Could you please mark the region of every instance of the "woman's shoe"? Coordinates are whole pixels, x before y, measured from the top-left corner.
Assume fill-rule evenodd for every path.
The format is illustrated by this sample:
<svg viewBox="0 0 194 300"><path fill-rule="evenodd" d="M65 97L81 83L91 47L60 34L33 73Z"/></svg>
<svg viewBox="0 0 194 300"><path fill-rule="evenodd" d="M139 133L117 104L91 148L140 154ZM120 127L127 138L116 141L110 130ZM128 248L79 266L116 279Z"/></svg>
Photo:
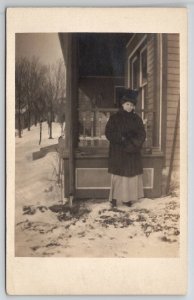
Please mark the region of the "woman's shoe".
<svg viewBox="0 0 194 300"><path fill-rule="evenodd" d="M133 204L133 202L131 201L127 202L123 202L123 204L129 207L131 207Z"/></svg>
<svg viewBox="0 0 194 300"><path fill-rule="evenodd" d="M113 208L117 206L117 200L116 199L112 199L110 202L111 206L111 208Z"/></svg>

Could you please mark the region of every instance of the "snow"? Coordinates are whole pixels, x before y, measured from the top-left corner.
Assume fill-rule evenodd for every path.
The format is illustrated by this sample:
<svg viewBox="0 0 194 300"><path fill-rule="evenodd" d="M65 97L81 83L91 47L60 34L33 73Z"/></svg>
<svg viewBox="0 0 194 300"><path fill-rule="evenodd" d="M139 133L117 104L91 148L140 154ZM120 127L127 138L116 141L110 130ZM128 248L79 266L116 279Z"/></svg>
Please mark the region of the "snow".
<svg viewBox="0 0 194 300"><path fill-rule="evenodd" d="M16 211L15 248L15 252L16 256L33 257L55 256L66 257L177 257L179 254L179 196L177 191L174 191L173 196L169 196L155 199L149 199L145 198L131 207L120 206L114 209L110 208L109 204L107 199L103 200L92 199L85 201L75 202L71 208L67 203L61 203L62 188L57 182L57 178L59 159L57 152L50 152L42 158L36 160L32 160L32 153L40 150L39 139L39 127L33 126L30 131L24 130L22 138L16 137L16 200L15 207ZM48 139L48 131L47 124L43 122L43 130L41 147L47 146L53 144L57 144L61 129L59 124L53 122L53 139Z"/></svg>

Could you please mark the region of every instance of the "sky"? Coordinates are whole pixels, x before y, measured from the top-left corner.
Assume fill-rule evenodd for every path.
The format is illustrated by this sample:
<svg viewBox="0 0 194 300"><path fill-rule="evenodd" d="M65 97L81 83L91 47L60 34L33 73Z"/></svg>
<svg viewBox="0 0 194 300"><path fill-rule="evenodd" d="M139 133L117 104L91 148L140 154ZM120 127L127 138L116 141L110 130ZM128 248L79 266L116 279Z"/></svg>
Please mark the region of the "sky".
<svg viewBox="0 0 194 300"><path fill-rule="evenodd" d="M59 58L63 59L62 52L60 45L59 39L57 33L17 33L16 36L16 60L21 57L26 57L30 59L34 56L39 58L40 62L44 64L54 64Z"/></svg>

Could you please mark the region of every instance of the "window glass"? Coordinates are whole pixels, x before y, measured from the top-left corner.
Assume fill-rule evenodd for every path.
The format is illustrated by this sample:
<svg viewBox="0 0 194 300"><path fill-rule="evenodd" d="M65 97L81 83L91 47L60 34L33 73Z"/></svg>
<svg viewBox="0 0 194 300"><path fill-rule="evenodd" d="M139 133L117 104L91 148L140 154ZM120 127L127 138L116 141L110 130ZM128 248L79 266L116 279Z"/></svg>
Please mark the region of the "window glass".
<svg viewBox="0 0 194 300"><path fill-rule="evenodd" d="M139 85L139 61L138 57L135 57L132 61L132 88L134 89L138 89Z"/></svg>
<svg viewBox="0 0 194 300"><path fill-rule="evenodd" d="M145 84L146 82L147 84L147 48L143 49L140 55L140 71L141 81L141 85Z"/></svg>

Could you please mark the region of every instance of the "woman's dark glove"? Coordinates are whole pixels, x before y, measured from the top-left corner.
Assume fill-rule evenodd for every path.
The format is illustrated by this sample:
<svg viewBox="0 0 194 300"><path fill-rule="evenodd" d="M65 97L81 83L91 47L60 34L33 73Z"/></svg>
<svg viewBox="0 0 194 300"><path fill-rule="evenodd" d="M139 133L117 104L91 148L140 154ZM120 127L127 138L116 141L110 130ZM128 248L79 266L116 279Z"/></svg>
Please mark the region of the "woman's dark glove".
<svg viewBox="0 0 194 300"><path fill-rule="evenodd" d="M130 140L126 141L125 140L124 146L124 150L129 153L135 153L139 150L138 149Z"/></svg>
<svg viewBox="0 0 194 300"><path fill-rule="evenodd" d="M130 140L134 135L134 132L130 131L127 132L122 135L124 136L126 140Z"/></svg>
<svg viewBox="0 0 194 300"><path fill-rule="evenodd" d="M127 139L124 135L123 137L122 135L121 140L122 143L126 143Z"/></svg>

